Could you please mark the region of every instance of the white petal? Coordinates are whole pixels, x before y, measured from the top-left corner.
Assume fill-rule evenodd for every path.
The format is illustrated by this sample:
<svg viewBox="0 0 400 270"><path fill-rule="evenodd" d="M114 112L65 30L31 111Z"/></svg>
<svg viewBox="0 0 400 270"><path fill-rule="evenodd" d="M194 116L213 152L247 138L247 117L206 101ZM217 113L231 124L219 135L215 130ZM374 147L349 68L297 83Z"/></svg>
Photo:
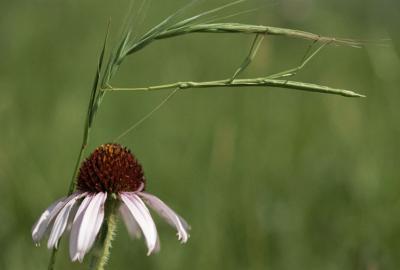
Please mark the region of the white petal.
<svg viewBox="0 0 400 270"><path fill-rule="evenodd" d="M95 195L89 195L85 197L77 211L76 215L75 215L71 230L70 237L70 246L69 250L70 254L70 257L72 261L76 261L77 260L79 255L78 250L77 244L78 240L78 235L84 214L88 206L88 205L94 196Z"/></svg>
<svg viewBox="0 0 400 270"><path fill-rule="evenodd" d="M96 219L92 222L94 222L92 233L88 241L88 250L92 247L103 223L105 212L105 207L104 205L107 198L107 193L105 193L101 194L105 197L99 199L103 201L100 202L100 207L97 212L97 215L95 215Z"/></svg>
<svg viewBox="0 0 400 270"><path fill-rule="evenodd" d="M38 244L38 243L44 235L50 223L70 198L72 196L74 196L80 193L75 193L68 197L64 197L58 200L51 205L45 210L37 221L34 225L32 229L32 238L34 242Z"/></svg>
<svg viewBox="0 0 400 270"><path fill-rule="evenodd" d="M141 237L141 233L140 228L134 217L132 215L129 210L125 204L121 204L119 208L120 213L124 222L128 232L131 237L139 239Z"/></svg>
<svg viewBox="0 0 400 270"><path fill-rule="evenodd" d="M155 196L145 192L138 192L139 196L141 196L144 201L155 211L166 220L169 224L177 229L178 233L178 239L183 243L187 242L189 235L187 231L190 229L189 225L177 214L163 202Z"/></svg>
<svg viewBox="0 0 400 270"><path fill-rule="evenodd" d="M73 222L76 215L79 207L81 205L79 204L74 204L74 205L71 210L70 212L70 216L67 222L67 226L66 229L67 231L71 231ZM84 196L87 196L87 192L86 195Z"/></svg>
<svg viewBox="0 0 400 270"><path fill-rule="evenodd" d="M157 231L153 220L147 208L142 201L136 194L128 192L123 192L120 196L122 200L128 208L131 214L138 224L141 229L146 241L148 247L148 251L147 255L149 255L156 250L157 244Z"/></svg>
<svg viewBox="0 0 400 270"><path fill-rule="evenodd" d="M48 248L50 249L54 247L58 248L57 247L59 238L60 238L64 231L66 227L71 210L78 199L79 199L86 195L86 193L75 193L68 197L67 202L58 214L53 226L48 242Z"/></svg>
<svg viewBox="0 0 400 270"><path fill-rule="evenodd" d="M70 247L70 256L73 261L78 259L81 263L85 254L90 250L99 231L104 217L104 203L107 197L107 193L100 192L93 196L91 198L84 210L80 211L79 209L75 220L73 226L71 233L71 241L70 245L74 245L76 247ZM77 229L73 230L75 226ZM72 234L74 238L72 241Z"/></svg>

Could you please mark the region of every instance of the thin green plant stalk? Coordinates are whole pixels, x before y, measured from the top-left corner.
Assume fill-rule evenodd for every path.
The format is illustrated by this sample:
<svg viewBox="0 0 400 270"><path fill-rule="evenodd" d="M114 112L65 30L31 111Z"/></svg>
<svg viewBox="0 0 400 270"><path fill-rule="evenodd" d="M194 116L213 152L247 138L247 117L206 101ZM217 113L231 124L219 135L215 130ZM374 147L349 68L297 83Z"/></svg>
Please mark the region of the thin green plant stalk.
<svg viewBox="0 0 400 270"><path fill-rule="evenodd" d="M188 27L184 29L174 29L166 30L159 34L155 39L162 39L193 33L231 33L254 34L281 36L312 41L331 42L340 45L345 45L358 47L363 45L362 42L355 40L342 38L328 37L309 32L293 29L284 28L268 26L236 23L213 23L209 24L199 24Z"/></svg>
<svg viewBox="0 0 400 270"><path fill-rule="evenodd" d="M73 192L75 188L75 180L77 176L79 170L79 166L83 158L85 151L88 142L90 129L86 129L84 133L83 141L81 146L77 160L74 171L72 180L71 180L67 195L71 195ZM53 248L51 254L48 266L48 270L53 270L55 265L57 250L59 249ZM58 240L61 241L61 240L62 239Z"/></svg>
<svg viewBox="0 0 400 270"><path fill-rule="evenodd" d="M87 112L85 120L83 133L81 146L79 152L73 173L72 179L71 179L68 190L67 195L70 195L74 192L76 184L76 180L79 170L80 163L82 162L90 137L91 128L96 115L97 110L95 109L98 102L99 97L98 93L99 89L99 82L106 48L108 36L109 32L110 22L109 22L107 30L102 49L100 54L98 63L92 87L91 95L89 101ZM51 254L48 265L48 270L53 270L56 261L57 249L53 247ZM61 242L61 236L59 240Z"/></svg>
<svg viewBox="0 0 400 270"><path fill-rule="evenodd" d="M141 39L135 43L124 52L124 56L129 55L143 48L155 40L160 40L195 33L208 33L221 34L225 33L238 34L244 34L280 36L291 38L307 40L312 41L329 42L333 44L349 46L358 48L362 46L362 42L356 40L343 38L328 37L309 32L293 29L259 25L255 25L235 23L212 23L210 24L196 24L177 28L171 27L160 32L152 37L152 39Z"/></svg>

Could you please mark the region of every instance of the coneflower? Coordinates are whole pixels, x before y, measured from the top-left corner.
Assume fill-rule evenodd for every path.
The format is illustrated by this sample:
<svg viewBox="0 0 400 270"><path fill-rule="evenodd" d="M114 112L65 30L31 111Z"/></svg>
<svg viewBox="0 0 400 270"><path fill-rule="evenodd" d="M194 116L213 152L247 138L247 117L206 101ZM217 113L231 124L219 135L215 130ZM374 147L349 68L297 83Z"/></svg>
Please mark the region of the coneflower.
<svg viewBox="0 0 400 270"><path fill-rule="evenodd" d="M47 244L48 249L57 248L59 239L66 230L70 230L70 237L69 246L71 260L81 262L93 245L103 223L106 205L115 203L130 235L136 239L143 233L148 249L148 255L159 250L159 240L155 224L145 203L162 217L171 225L177 229L178 238L183 244L187 241L189 236L188 231L189 227L183 219L157 197L144 191L146 183L142 167L132 153L126 148L118 144L103 144L94 151L82 164L79 171L77 182L77 191L67 197L62 198L50 205L43 213L33 227L32 234L33 240L37 245L47 232L50 233Z"/></svg>

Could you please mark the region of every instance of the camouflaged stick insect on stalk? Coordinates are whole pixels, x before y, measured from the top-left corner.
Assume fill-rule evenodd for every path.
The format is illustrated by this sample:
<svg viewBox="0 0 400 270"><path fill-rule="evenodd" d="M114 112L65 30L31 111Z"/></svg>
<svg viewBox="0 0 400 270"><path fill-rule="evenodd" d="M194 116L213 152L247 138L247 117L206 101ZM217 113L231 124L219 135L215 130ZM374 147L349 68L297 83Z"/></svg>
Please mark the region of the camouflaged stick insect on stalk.
<svg viewBox="0 0 400 270"><path fill-rule="evenodd" d="M229 7L233 7L246 1L240 0L206 11L185 19L179 19L188 8L199 1L194 0L188 5L183 7L141 36L132 35L132 31L137 25L129 25L128 19L122 36L109 56L106 64L102 65L106 54L106 40L101 52L89 103L84 129L82 143L68 194L72 193L75 189L75 182L80 164L83 158L85 150L90 138L90 131L97 112L106 93L112 91L136 91L173 90L157 107L119 136L118 139L125 135L136 127L157 110L179 90L186 89L225 87L229 88L252 87L271 87L339 95L349 97L362 97L364 96L349 90L335 88L316 84L286 80L282 79L294 75L304 67L326 45L333 44L354 47L359 47L363 44L356 40L325 37L313 33L292 29L248 24L217 22L219 12ZM195 33L234 34L255 35L255 42L243 62L229 78L211 81L197 82L177 82L168 84L142 87L118 87L112 86L111 81L125 59L136 52L145 48L155 41ZM265 35L280 36L291 38L309 40L316 44L322 44L319 48L310 53L299 66L279 73L256 78L237 78L248 67L256 56L258 49ZM56 250L54 248L49 264L49 270L54 268ZM129 17L143 16L131 8ZM138 10L144 10L149 2L144 0ZM223 19L243 12L239 12L228 16L219 16ZM110 252L105 247L104 254Z"/></svg>

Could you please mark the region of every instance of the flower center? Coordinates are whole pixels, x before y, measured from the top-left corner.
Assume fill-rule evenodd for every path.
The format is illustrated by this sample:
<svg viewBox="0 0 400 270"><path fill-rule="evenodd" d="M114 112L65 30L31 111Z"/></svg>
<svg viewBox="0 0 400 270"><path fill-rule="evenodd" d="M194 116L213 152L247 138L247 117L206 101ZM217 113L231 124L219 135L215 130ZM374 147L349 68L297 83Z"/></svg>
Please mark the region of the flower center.
<svg viewBox="0 0 400 270"><path fill-rule="evenodd" d="M78 190L88 192L102 192L117 193L127 191L132 191L143 190L145 185L145 178L143 172L142 167L130 151L130 150L118 144L111 143L109 144L104 144L95 149L93 153L82 163L79 171L77 185Z"/></svg>

